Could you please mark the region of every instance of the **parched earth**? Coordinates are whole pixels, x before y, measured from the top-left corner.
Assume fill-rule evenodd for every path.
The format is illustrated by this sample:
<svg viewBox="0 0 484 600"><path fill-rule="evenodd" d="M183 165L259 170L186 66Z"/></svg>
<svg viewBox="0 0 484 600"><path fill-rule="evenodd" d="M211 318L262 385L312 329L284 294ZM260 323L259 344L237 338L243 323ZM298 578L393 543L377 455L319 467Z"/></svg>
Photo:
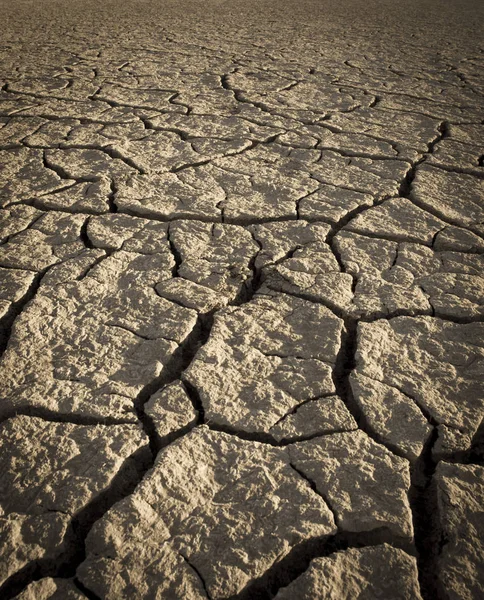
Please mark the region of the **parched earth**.
<svg viewBox="0 0 484 600"><path fill-rule="evenodd" d="M332 599L480 600L484 597L484 168L483 130L484 4L471 1L377 0L111 1L2 1L0 84L0 309L1 315L0 598L28 600L297 600Z"/></svg>

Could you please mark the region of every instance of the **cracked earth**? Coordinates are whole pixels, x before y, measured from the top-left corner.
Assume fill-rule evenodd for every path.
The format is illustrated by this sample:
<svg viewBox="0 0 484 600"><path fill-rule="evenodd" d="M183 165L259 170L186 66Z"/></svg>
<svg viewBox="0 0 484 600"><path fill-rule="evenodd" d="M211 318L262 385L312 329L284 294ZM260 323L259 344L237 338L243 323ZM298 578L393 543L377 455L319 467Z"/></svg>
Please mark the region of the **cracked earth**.
<svg viewBox="0 0 484 600"><path fill-rule="evenodd" d="M358 0L210 2L19 2L2 3L3 28L0 50L0 312L2 398L0 404L0 597L24 600L289 600L338 599L476 600L484 598L484 292L483 5L473 2Z"/></svg>

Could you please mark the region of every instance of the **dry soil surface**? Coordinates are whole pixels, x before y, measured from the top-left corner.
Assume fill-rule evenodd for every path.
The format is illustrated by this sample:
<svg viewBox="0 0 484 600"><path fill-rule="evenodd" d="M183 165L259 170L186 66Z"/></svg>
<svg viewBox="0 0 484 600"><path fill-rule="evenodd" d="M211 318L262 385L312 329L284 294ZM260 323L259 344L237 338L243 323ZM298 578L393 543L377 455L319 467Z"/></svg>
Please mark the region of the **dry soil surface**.
<svg viewBox="0 0 484 600"><path fill-rule="evenodd" d="M477 600L484 598L484 295L483 2L447 0L375 0L115 1L0 0L2 23L0 54L0 310L1 316L0 597L27 600L230 600L407 599Z"/></svg>

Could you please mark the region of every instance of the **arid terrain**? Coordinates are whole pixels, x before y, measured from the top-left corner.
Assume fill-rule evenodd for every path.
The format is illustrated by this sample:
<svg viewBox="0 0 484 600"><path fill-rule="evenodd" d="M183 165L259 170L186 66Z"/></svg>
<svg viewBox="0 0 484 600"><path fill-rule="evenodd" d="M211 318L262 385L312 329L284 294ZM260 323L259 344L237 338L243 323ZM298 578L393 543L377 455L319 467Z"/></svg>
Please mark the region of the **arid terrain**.
<svg viewBox="0 0 484 600"><path fill-rule="evenodd" d="M243 1L0 0L2 19L0 38L0 423L0 597L4 600L482 600L484 596L484 3L470 0L249 0Z"/></svg>

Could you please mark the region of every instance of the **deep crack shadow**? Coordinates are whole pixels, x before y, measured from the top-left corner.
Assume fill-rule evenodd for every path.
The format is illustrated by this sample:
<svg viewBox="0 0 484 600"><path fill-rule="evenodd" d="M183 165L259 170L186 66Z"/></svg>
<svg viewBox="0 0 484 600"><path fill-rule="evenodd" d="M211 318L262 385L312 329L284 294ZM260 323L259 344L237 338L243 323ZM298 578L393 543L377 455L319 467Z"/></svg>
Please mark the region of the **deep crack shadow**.
<svg viewBox="0 0 484 600"><path fill-rule="evenodd" d="M138 450L125 460L111 481L110 485L73 516L64 538L65 550L55 557L35 560L30 562L19 571L8 578L0 588L0 597L4 600L9 600L13 598L26 588L30 583L45 577L51 577L70 578L74 576L77 568L86 558L85 540L94 523L100 518L116 503L132 493L144 475L151 462L149 450L145 447Z"/></svg>

